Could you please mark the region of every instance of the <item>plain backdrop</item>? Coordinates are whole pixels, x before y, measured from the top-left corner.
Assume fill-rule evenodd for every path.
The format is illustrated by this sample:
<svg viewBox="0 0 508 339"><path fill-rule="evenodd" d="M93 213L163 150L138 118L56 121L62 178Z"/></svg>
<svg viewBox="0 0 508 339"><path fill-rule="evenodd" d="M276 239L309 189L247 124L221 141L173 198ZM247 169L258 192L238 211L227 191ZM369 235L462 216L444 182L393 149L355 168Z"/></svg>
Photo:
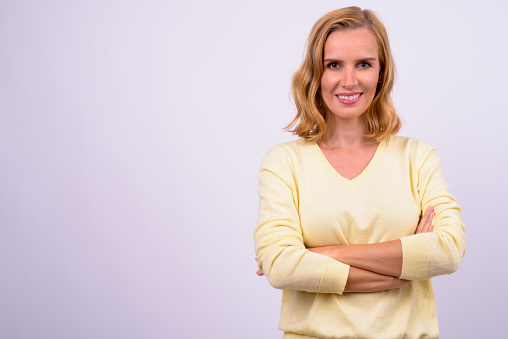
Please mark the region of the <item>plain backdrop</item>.
<svg viewBox="0 0 508 339"><path fill-rule="evenodd" d="M507 267L507 159L508 91L507 4L502 1L266 1L167 1L159 0L137 1L46 1L0 0L0 338L12 339L107 338L281 338L277 327L282 293L255 275L253 236L257 211L257 170L265 153L271 145L295 139L281 130L295 114L289 95L291 77L302 60L306 39L314 21L332 9L353 5L376 10L387 27L399 75L393 97L405 125L399 134L423 139L438 149L450 188L463 209L468 251L457 274L434 278L442 338L500 338L506 335Z"/></svg>

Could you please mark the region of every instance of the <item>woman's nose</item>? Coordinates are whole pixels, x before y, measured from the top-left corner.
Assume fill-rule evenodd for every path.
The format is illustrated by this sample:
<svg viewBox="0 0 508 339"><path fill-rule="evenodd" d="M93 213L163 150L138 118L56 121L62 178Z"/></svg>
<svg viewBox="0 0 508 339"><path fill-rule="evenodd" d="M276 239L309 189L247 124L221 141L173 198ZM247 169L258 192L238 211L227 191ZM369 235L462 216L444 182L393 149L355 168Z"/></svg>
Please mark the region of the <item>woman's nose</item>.
<svg viewBox="0 0 508 339"><path fill-rule="evenodd" d="M350 88L355 87L358 83L355 70L350 68L345 68L342 73L342 76L341 85L346 88Z"/></svg>

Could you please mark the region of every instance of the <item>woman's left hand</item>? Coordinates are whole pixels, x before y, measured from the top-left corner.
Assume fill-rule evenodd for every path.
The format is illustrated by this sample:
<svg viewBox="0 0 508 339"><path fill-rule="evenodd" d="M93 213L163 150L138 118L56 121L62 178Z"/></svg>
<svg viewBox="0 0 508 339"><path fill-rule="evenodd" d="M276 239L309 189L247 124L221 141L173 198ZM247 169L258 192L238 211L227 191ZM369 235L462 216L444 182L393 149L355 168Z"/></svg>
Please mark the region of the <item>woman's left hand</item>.
<svg viewBox="0 0 508 339"><path fill-rule="evenodd" d="M435 214L433 206L430 206L425 212L422 216L418 225L416 229L415 234L426 233L433 232L434 226L433 228L432 221L435 216Z"/></svg>
<svg viewBox="0 0 508 339"><path fill-rule="evenodd" d="M256 273L258 276L262 276L264 275L263 271L258 269L256 272ZM258 259L258 258L259 257L255 257L256 263Z"/></svg>

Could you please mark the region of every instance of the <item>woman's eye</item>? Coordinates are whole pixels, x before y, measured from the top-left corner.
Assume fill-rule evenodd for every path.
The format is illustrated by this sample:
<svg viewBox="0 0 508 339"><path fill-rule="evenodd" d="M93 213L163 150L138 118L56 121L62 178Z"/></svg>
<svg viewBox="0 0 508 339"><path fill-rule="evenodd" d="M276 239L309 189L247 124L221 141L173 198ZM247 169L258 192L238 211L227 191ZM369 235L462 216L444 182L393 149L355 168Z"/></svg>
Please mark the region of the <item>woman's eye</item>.
<svg viewBox="0 0 508 339"><path fill-rule="evenodd" d="M332 62L327 64L327 68L332 69L336 69L340 68L340 65L338 63Z"/></svg>
<svg viewBox="0 0 508 339"><path fill-rule="evenodd" d="M366 68L371 67L371 64L367 62L360 62L358 66L360 68Z"/></svg>

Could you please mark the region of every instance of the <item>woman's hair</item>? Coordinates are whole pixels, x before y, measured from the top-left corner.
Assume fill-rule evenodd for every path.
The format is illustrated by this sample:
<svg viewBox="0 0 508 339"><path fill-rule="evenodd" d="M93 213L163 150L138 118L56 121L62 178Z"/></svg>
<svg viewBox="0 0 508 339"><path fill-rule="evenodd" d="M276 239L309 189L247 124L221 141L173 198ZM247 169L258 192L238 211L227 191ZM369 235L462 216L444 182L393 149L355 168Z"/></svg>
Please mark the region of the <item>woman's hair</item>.
<svg viewBox="0 0 508 339"><path fill-rule="evenodd" d="M294 75L292 82L292 94L297 110L296 118L284 129L308 140L315 140L324 137L331 114L323 100L320 89L321 78L324 70L323 61L324 46L327 38L332 32L340 30L348 30L364 28L368 29L375 35L379 49L379 59L381 68L380 79L374 99L365 114L366 130L365 136L380 141L383 137L396 134L400 128L401 124L390 97L394 81L395 67L386 30L384 26L373 11L367 10L362 10L358 7L349 7L330 12L317 21L311 31L307 44L307 53L301 65Z"/></svg>

